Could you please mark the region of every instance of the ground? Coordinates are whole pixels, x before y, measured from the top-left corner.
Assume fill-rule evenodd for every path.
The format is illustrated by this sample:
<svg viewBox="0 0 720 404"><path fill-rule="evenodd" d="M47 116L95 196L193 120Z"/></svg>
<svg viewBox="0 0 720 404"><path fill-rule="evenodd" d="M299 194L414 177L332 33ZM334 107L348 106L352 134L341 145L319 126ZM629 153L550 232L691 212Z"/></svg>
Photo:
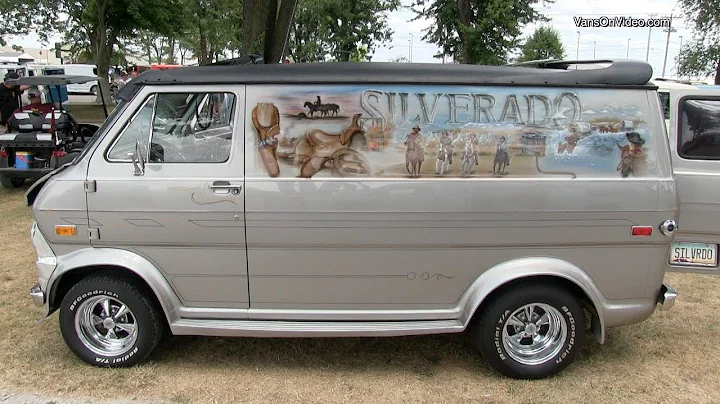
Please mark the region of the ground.
<svg viewBox="0 0 720 404"><path fill-rule="evenodd" d="M249 402L376 403L556 403L560 402L607 403L627 402L641 403L675 402L720 403L720 354L715 336L720 328L720 277L669 273L666 280L680 292L675 308L666 312L657 312L644 323L609 330L607 344L601 346L591 338L574 363L557 377L533 382L512 380L494 373L464 335L425 336L388 338L286 339L171 337L162 343L143 365L127 369L100 369L82 363L65 346L58 328L57 313L37 324L42 309L32 305L28 290L36 282L35 257L28 237L32 220L30 210L21 203L26 186L16 191L0 190L0 250L3 254L0 274L0 402L63 403L124 403L136 400L148 402L201 403Z"/></svg>

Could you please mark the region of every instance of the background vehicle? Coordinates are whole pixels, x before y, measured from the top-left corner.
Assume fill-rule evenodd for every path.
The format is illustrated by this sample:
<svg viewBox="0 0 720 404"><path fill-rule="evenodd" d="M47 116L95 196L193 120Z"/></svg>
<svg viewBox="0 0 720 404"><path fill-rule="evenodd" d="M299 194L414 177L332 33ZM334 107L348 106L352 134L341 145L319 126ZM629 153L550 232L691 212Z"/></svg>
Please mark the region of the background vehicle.
<svg viewBox="0 0 720 404"><path fill-rule="evenodd" d="M9 121L8 132L0 135L0 182L4 188L16 188L21 186L26 179L37 179L75 158L93 137L99 127L93 124L78 123L70 112L62 109L62 103L57 103L59 108L52 114L36 114L28 112L16 112ZM98 83L99 77L55 75L27 77L7 81L15 85L54 87L92 82ZM107 108L104 114L107 118Z"/></svg>
<svg viewBox="0 0 720 404"><path fill-rule="evenodd" d="M87 94L97 95L99 86L97 72L97 68L95 65L83 64L63 64L61 65L38 65L36 68L39 75L56 75L79 76L94 77L94 80L86 82L69 84L67 88L68 93Z"/></svg>

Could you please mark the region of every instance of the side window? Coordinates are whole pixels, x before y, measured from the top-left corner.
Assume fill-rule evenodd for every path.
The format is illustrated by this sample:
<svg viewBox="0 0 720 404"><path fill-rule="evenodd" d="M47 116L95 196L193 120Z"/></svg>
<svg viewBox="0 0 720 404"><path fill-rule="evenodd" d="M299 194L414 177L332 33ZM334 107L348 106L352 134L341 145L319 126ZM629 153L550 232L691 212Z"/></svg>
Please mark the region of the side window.
<svg viewBox="0 0 720 404"><path fill-rule="evenodd" d="M149 162L166 163L222 163L228 161L230 155L234 125L235 95L231 93L157 93L157 102L150 147Z"/></svg>
<svg viewBox="0 0 720 404"><path fill-rule="evenodd" d="M150 163L222 163L228 161L231 150L234 127L235 95L231 93L158 93L151 96L124 130L108 155L109 160L116 160L128 161L128 153L134 152L137 139L146 153L146 161Z"/></svg>
<svg viewBox="0 0 720 404"><path fill-rule="evenodd" d="M661 104L663 108L664 114L665 119L670 119L670 97L668 92L658 92L660 98Z"/></svg>
<svg viewBox="0 0 720 404"><path fill-rule="evenodd" d="M695 160L720 160L720 99L707 100L703 99L687 99L680 102L680 124L678 140L678 153L682 158Z"/></svg>
<svg viewBox="0 0 720 404"><path fill-rule="evenodd" d="M147 141L150 137L152 116L155 103L155 95L149 97L137 113L133 116L131 120L125 127L120 135L110 149L107 155L107 159L111 161L129 161L128 153L134 153L136 141L139 141L142 146L146 145Z"/></svg>

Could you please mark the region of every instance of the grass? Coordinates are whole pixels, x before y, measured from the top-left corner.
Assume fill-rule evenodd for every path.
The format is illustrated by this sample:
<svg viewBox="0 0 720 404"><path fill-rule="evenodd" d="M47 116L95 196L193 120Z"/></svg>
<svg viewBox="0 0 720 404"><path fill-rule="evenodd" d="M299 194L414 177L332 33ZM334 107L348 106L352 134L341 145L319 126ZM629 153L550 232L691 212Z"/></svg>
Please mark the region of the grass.
<svg viewBox="0 0 720 404"><path fill-rule="evenodd" d="M41 323L36 323L42 311L33 305L27 291L37 280L28 232L32 219L29 209L21 203L25 188L15 191L0 190L0 247L3 254L0 273L0 389L66 397L91 397L109 401L115 399L161 400L182 403L267 402L368 403L522 403L614 403L618 402L649 403L667 402L696 403L720 403L720 352L717 348L717 332L720 327L720 277L670 273L667 278L681 293L672 311L656 313L644 323L609 330L607 344L599 345L591 337L575 362L555 378L532 382L512 380L495 374L462 335L385 338L285 339L172 337L162 343L143 365L128 369L100 369L84 364L67 349L59 331L56 313Z"/></svg>

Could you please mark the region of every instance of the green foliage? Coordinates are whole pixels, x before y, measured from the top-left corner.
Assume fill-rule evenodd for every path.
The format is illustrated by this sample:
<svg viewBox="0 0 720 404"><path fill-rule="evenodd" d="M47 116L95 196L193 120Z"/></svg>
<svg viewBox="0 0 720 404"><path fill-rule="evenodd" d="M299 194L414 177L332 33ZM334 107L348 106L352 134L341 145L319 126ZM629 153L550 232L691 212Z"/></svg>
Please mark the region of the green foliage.
<svg viewBox="0 0 720 404"><path fill-rule="evenodd" d="M8 0L0 0L0 13L2 21L0 24L0 45L3 46L7 45L7 37L12 36L23 36L33 33L38 35L41 41L46 42L49 36L53 31L53 27L58 16L57 1L51 0L38 0L30 1Z"/></svg>
<svg viewBox="0 0 720 404"><path fill-rule="evenodd" d="M405 63L409 62L409 60L406 56L400 55L399 55L390 59L389 62L401 63Z"/></svg>
<svg viewBox="0 0 720 404"><path fill-rule="evenodd" d="M720 7L717 0L679 0L687 21L693 25L693 40L685 45L676 59L677 65L677 74L684 76L703 76L715 73L715 84L720 85Z"/></svg>
<svg viewBox="0 0 720 404"><path fill-rule="evenodd" d="M288 46L290 53L296 61L322 61L330 59L341 61L369 61L376 47L391 40L393 32L388 23L388 13L397 10L400 6L400 0L299 0Z"/></svg>
<svg viewBox="0 0 720 404"><path fill-rule="evenodd" d="M541 26L532 34L522 46L522 55L518 58L518 62L546 59L563 59L565 56L563 47L559 32L555 29L551 27Z"/></svg>
<svg viewBox="0 0 720 404"><path fill-rule="evenodd" d="M425 18L432 22L431 26L424 30L425 34L422 39L441 47L441 52L434 57L441 58L446 55L451 55L454 59L466 64L479 64L498 65L507 63L508 53L518 48L523 27L529 23L548 20L533 7L540 2L544 5L551 4L555 0L413 0L411 7L416 14L415 20Z"/></svg>

